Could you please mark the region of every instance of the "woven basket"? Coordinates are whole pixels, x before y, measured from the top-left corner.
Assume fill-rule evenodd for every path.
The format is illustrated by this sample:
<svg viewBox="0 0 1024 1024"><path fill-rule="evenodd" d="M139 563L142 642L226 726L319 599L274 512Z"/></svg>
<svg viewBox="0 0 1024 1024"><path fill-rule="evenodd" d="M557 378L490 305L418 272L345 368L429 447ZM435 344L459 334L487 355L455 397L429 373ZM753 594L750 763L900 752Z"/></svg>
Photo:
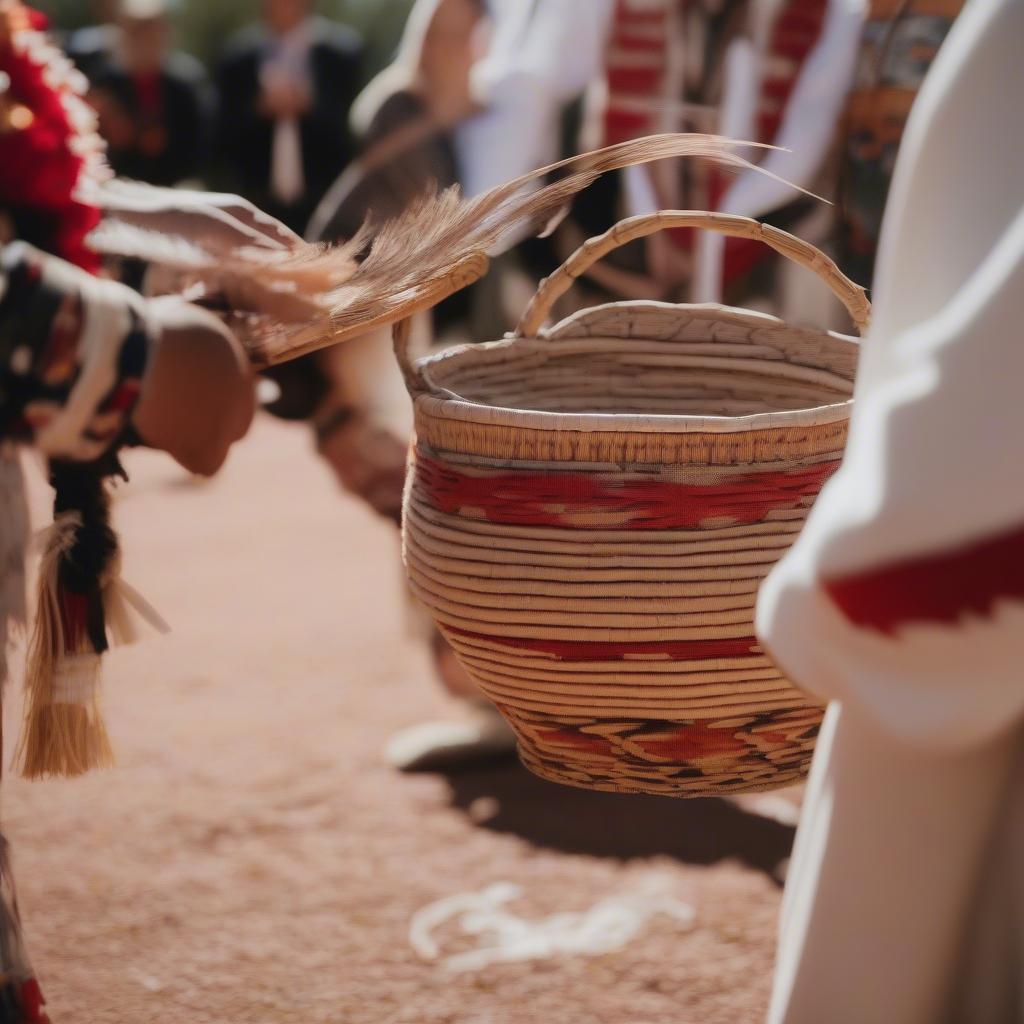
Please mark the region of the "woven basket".
<svg viewBox="0 0 1024 1024"><path fill-rule="evenodd" d="M588 309L542 331L552 305L589 266L618 245L665 227L700 227L761 241L820 275L862 328L870 317L866 296L817 249L785 233L740 217L690 212L666 212L628 220L582 246L539 290L513 336L495 343L457 347L411 364L405 327L396 328L396 350L415 405L416 442L405 502L404 556L411 585L480 687L514 726L524 764L548 780L603 790L699 796L777 787L798 781L807 771L822 712L780 674L754 638L753 613L758 585L796 537L823 482L838 466L846 436L858 351L855 338L794 326L767 315L718 306L626 301Z"/></svg>

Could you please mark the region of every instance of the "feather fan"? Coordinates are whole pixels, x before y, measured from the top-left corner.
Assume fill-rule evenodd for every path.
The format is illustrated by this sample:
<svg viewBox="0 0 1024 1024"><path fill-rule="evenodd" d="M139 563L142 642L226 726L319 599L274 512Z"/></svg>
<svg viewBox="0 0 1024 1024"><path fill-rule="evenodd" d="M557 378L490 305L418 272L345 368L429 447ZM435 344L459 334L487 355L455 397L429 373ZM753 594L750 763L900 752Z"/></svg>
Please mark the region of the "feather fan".
<svg viewBox="0 0 1024 1024"><path fill-rule="evenodd" d="M193 286L200 282L209 298L226 310L256 366L275 365L402 319L436 303L484 275L490 258L530 232L539 232L556 223L573 197L605 172L668 157L700 157L740 169L762 170L736 151L756 144L699 134L663 134L630 141L551 164L467 200L456 186L435 194L426 194L390 223L361 229L350 241L334 246L293 241L247 219L239 231L224 230L225 218L236 219L236 212L217 205L217 229L200 232L187 225L175 236L172 219L159 222L159 231L148 230L143 191L128 194L135 208L125 216L125 190L110 204L104 224L94 233L93 244L106 253L137 257L175 270ZM561 176L545 185L540 182L556 171Z"/></svg>

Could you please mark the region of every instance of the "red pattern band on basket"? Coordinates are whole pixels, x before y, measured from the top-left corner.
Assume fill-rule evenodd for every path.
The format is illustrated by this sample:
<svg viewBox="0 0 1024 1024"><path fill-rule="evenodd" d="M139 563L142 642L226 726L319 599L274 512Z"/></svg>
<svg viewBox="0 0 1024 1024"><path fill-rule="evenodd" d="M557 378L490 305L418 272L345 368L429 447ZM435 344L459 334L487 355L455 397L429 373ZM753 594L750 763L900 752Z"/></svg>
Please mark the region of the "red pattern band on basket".
<svg viewBox="0 0 1024 1024"><path fill-rule="evenodd" d="M553 305L594 262L618 246L666 227L701 227L762 242L822 277L862 328L871 316L866 296L820 251L777 229L727 215L677 211L627 221L587 243L543 283L512 337L491 345L468 345L410 364L407 330L396 332L396 351L415 398L416 436L404 515L404 554L412 590L430 611L464 668L515 729L523 763L546 779L589 788L691 797L788 786L806 775L824 709L786 679L753 638L757 585L794 541L822 485L839 465L850 411L858 350L853 339L742 310L641 302L612 304L581 312L545 330Z"/></svg>
<svg viewBox="0 0 1024 1024"><path fill-rule="evenodd" d="M840 462L833 460L786 472L769 470L729 476L704 484L683 483L661 479L626 481L593 473L465 473L419 453L416 482L434 509L450 514L479 509L480 517L494 523L591 529L596 515L621 514L621 528L656 530L678 528L699 528L709 520L729 520L742 526L762 522L770 512L792 510L818 494L825 480L837 470Z"/></svg>
<svg viewBox="0 0 1024 1024"><path fill-rule="evenodd" d="M732 638L688 641L620 642L604 642L566 641L487 635L448 625L445 631L468 640L550 656L557 660L568 662L586 662L652 659L682 662L729 658L760 657L763 653L755 637Z"/></svg>
<svg viewBox="0 0 1024 1024"><path fill-rule="evenodd" d="M609 725L601 720L563 718L556 729L545 719L519 711L509 715L520 743L523 762L534 772L553 781L586 788L617 792L628 791L692 796L756 790L794 783L802 778L822 721L823 709L813 707L740 716L718 721L678 722L626 721Z"/></svg>

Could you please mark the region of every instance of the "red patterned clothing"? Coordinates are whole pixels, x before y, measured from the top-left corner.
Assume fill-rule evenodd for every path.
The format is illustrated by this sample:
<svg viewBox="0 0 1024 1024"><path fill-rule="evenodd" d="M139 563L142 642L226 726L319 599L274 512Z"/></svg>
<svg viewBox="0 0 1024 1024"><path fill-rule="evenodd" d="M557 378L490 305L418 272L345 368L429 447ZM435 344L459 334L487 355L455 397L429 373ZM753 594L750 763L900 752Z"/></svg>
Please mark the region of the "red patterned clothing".
<svg viewBox="0 0 1024 1024"><path fill-rule="evenodd" d="M19 465L11 453L14 441L44 441L48 453L88 458L110 446L108 436L120 430L132 400L111 381L113 318L102 315L99 294L109 288L84 272L98 270L99 261L86 239L99 220L99 210L84 197L85 188L105 177L106 169L94 114L84 101L85 81L45 36L46 18L14 0L0 1L0 241L23 237L61 258L53 260L18 243L0 251L0 469L0 645L6 646L8 621L24 613L23 551L27 520ZM6 841L0 835L0 1024L46 1024L45 1002L25 950ZM118 364L114 377L127 380L139 359L128 356L124 373ZM0 655L0 686L7 667Z"/></svg>
<svg viewBox="0 0 1024 1024"><path fill-rule="evenodd" d="M964 0L871 0L862 36L860 59L842 130L839 209L840 215L840 262L846 274L866 286L871 283L885 205L900 143L914 99L950 28L963 7Z"/></svg>
<svg viewBox="0 0 1024 1024"><path fill-rule="evenodd" d="M608 48L606 73L608 93L604 117L604 144L612 144L652 134L671 131L717 133L723 85L723 65L729 44L746 30L747 0L726 0L722 5L696 0L617 0ZM683 162L678 180L668 181L659 177L657 202L664 207L712 210L723 185L716 171L707 165Z"/></svg>
<svg viewBox="0 0 1024 1024"><path fill-rule="evenodd" d="M785 0L765 18L756 0L727 0L719 5L701 0L617 0L607 60L608 99L604 118L604 142L608 144L663 131L691 131L733 135L759 142L774 143L799 75L822 35L828 0ZM654 192L652 206L718 210L731 179L714 165L686 162L678 170L653 168ZM732 241L725 247L725 275L727 282L743 274L763 256L763 247ZM728 112L749 102L751 108L737 126ZM692 232L672 232L675 242L689 249ZM749 100L735 94L749 90Z"/></svg>
<svg viewBox="0 0 1024 1024"><path fill-rule="evenodd" d="M88 234L99 222L99 210L82 198L82 187L103 177L107 173L94 113L84 100L85 80L74 70L69 60L52 45L44 33L46 19L18 3L0 5L0 165L0 210L13 224L13 237L30 239L37 245L91 271L99 270L98 258L85 241Z"/></svg>
<svg viewBox="0 0 1024 1024"><path fill-rule="evenodd" d="M32 444L46 455L86 462L99 458L118 440L139 397L149 348L149 338L143 302L137 294L115 283L100 280L19 242L0 252L0 439Z"/></svg>

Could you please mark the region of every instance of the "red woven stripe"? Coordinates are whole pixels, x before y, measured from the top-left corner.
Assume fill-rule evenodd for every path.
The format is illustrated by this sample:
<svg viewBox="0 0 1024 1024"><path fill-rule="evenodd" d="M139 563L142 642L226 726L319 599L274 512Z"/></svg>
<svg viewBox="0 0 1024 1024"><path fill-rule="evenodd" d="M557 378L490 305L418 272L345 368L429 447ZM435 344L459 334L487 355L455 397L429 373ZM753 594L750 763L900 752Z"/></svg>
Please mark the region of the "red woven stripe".
<svg viewBox="0 0 1024 1024"><path fill-rule="evenodd" d="M729 238L726 242L723 264L723 278L727 285L740 279L763 261L771 252L762 243L749 239ZM781 118L776 118L772 123L776 129Z"/></svg>
<svg viewBox="0 0 1024 1024"><path fill-rule="evenodd" d="M655 657L665 660L685 662L689 661L760 656L755 637L731 638L689 641L625 642L582 642L496 636L481 634L448 625L448 631L471 641L475 640L540 654L550 655L567 662L604 662L643 657Z"/></svg>
<svg viewBox="0 0 1024 1024"><path fill-rule="evenodd" d="M716 727L703 722L697 722L670 731L661 738L640 737L637 743L650 754L678 763L698 763L705 760L716 760L736 758L748 749L748 743L738 732L735 726L725 727Z"/></svg>
<svg viewBox="0 0 1024 1024"><path fill-rule="evenodd" d="M614 45L621 50L653 52L664 53L664 39L645 35L630 35L624 31L615 35Z"/></svg>
<svg viewBox="0 0 1024 1024"><path fill-rule="evenodd" d="M659 24L664 22L667 16L667 5L645 8L632 8L619 1L614 16L615 30L619 30L629 25L652 24Z"/></svg>
<svg viewBox="0 0 1024 1024"><path fill-rule="evenodd" d="M858 574L828 581L824 589L851 622L858 626L891 635L900 627L913 622L956 624L964 615L973 614L989 617L1000 598L1024 602L1024 525L1005 534L950 551L900 562Z"/></svg>
<svg viewBox="0 0 1024 1024"><path fill-rule="evenodd" d="M795 84L791 79L766 79L762 84L762 106L769 106L763 101L772 99L771 109L775 110L780 108L788 98Z"/></svg>
<svg viewBox="0 0 1024 1024"><path fill-rule="evenodd" d="M816 495L825 481L839 466L838 460L820 463L788 473L776 471L753 472L725 478L722 482L698 485L659 480L620 480L590 473L498 473L482 476L464 474L452 467L422 456L417 461L417 481L432 507L451 515L466 509L477 510L490 522L519 525L554 526L573 529L593 529L595 516L621 516L617 528L645 530L700 527L706 520L725 520L744 525L762 522L770 512L797 508L804 499Z"/></svg>
<svg viewBox="0 0 1024 1024"><path fill-rule="evenodd" d="M604 145L610 145L632 140L652 133L653 129L651 118L644 115L610 111L605 119L604 138Z"/></svg>
<svg viewBox="0 0 1024 1024"><path fill-rule="evenodd" d="M616 95L625 94L630 96L655 97L660 96L661 88L662 70L658 68L618 66L608 72L608 83L610 98L609 103L614 104Z"/></svg>

